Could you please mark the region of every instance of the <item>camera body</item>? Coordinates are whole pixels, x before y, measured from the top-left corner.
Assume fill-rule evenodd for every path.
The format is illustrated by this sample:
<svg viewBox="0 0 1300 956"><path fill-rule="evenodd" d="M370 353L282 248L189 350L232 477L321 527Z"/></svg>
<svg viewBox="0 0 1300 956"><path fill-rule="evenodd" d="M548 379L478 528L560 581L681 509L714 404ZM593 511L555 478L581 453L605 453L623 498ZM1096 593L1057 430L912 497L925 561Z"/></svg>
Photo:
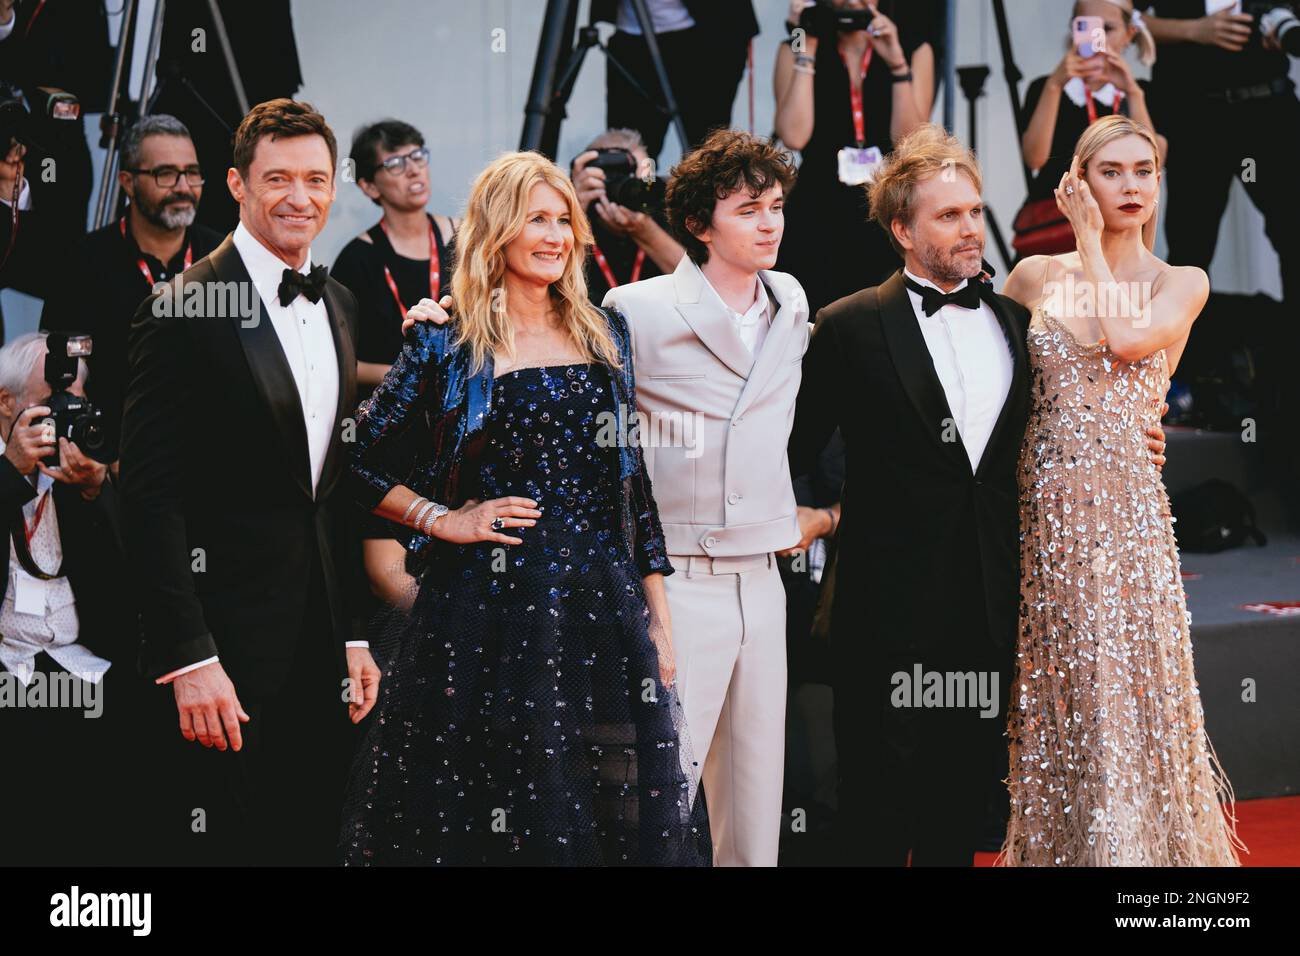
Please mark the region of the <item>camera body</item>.
<svg viewBox="0 0 1300 956"><path fill-rule="evenodd" d="M58 121L72 121L80 118L81 105L74 95L65 91L42 88L35 89L26 100L21 88L6 80L0 80L0 144L6 149L15 141L28 146L41 146L39 139L39 123L46 119ZM35 115L28 109L27 102L31 97L40 115Z"/></svg>
<svg viewBox="0 0 1300 956"><path fill-rule="evenodd" d="M874 17L869 9L837 9L827 0L819 0L815 5L804 9L800 14L799 27L812 36L828 36L837 32L853 32L867 29Z"/></svg>
<svg viewBox="0 0 1300 956"><path fill-rule="evenodd" d="M605 176L605 194L610 201L635 212L654 214L663 208L665 186L659 178L644 179L638 175L638 164L635 156L629 150L621 148L602 148L596 150L597 155L587 166L601 168Z"/></svg>
<svg viewBox="0 0 1300 956"><path fill-rule="evenodd" d="M52 428L56 444L54 452L43 460L47 467L59 466L57 438L66 438L75 444L82 453L95 460L106 464L112 462L112 452L102 412L85 398L71 393L67 389L77 380L78 360L92 353L92 338L88 335L70 334L66 332L49 332L47 339L48 351L44 361L44 378L51 388L51 395L41 403L50 409L49 415L39 420L39 425Z"/></svg>

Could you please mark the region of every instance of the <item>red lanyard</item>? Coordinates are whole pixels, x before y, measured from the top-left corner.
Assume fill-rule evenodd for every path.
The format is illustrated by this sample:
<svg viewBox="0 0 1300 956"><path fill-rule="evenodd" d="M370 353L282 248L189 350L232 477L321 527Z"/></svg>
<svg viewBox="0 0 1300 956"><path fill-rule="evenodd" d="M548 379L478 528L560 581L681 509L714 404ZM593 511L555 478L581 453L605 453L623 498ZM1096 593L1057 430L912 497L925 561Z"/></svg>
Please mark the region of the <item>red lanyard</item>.
<svg viewBox="0 0 1300 956"><path fill-rule="evenodd" d="M137 267L148 283L151 288L154 284L152 273L142 255L137 260ZM182 271L189 269L192 264L192 243L188 243L186 248ZM121 234L124 240L126 237L126 219L124 215L119 221Z"/></svg>
<svg viewBox="0 0 1300 956"><path fill-rule="evenodd" d="M1086 106L1090 125L1097 121L1097 113L1091 89L1085 86ZM1121 101L1124 95L1121 91L1115 90L1111 107L1112 115L1118 114Z"/></svg>
<svg viewBox="0 0 1300 956"><path fill-rule="evenodd" d="M437 301L440 288L440 267L433 220L429 218L429 234L430 256L429 276L430 298ZM406 320L407 310L401 300L398 289L389 267L385 264L384 269L385 279L396 303L402 320ZM389 235L388 228L385 222L381 217L380 225L387 237Z"/></svg>
<svg viewBox="0 0 1300 956"><path fill-rule="evenodd" d="M865 147L865 129L863 105L862 83L865 79L873 52L872 46L868 44L862 58L859 77L855 78L846 56L841 51L841 57L844 61L846 69L849 73L849 88L852 114L856 144L859 149Z"/></svg>
<svg viewBox="0 0 1300 956"><path fill-rule="evenodd" d="M30 33L33 25L44 7L46 0L40 0L35 9L31 17L28 21L24 30L23 37L25 40Z"/></svg>
<svg viewBox="0 0 1300 956"><path fill-rule="evenodd" d="M606 258L598 246L593 243L593 255L610 289L617 288L620 284L616 279ZM645 249L638 249L634 262L633 268L629 282L635 283L639 280L646 254Z"/></svg>
<svg viewBox="0 0 1300 956"><path fill-rule="evenodd" d="M24 527L27 543L29 546L39 526L45 505L50 496L48 491L41 495L36 508L32 525L29 528L24 517Z"/></svg>

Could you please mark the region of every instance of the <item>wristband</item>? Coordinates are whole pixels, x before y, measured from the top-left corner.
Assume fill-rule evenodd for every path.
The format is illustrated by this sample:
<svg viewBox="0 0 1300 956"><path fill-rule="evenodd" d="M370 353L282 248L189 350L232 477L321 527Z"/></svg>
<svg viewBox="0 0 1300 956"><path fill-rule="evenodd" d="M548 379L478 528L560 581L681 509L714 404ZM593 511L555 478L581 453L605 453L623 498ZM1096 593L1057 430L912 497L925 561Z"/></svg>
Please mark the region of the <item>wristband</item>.
<svg viewBox="0 0 1300 956"><path fill-rule="evenodd" d="M433 507L434 503L426 499L425 503L417 513L411 526L419 531L424 518Z"/></svg>
<svg viewBox="0 0 1300 956"><path fill-rule="evenodd" d="M833 536L836 534L838 522L837 518L833 510L828 507L823 507L822 510L827 513L831 520L831 527L828 536Z"/></svg>

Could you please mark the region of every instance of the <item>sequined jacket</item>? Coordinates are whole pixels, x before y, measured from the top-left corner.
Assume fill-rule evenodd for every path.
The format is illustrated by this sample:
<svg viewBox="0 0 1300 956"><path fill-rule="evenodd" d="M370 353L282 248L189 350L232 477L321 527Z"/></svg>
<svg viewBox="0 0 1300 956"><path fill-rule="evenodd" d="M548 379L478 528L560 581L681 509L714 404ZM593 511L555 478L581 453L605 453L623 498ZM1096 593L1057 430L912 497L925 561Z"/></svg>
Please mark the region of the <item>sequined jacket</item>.
<svg viewBox="0 0 1300 956"><path fill-rule="evenodd" d="M417 493L456 509L475 492L484 426L493 400L494 365L490 354L479 372L470 372L470 350L453 346L455 322L440 325L421 321L408 330L402 352L382 382L358 410L349 474L351 495L365 509L373 511L392 488L402 483ZM604 310L623 366L613 373L617 419L619 474L623 487L621 523L626 543L643 576L652 573L671 574L660 521L634 427L629 441L629 412L636 408L631 339L625 318L615 310ZM420 573L430 560L432 537L412 533L407 545L412 573Z"/></svg>

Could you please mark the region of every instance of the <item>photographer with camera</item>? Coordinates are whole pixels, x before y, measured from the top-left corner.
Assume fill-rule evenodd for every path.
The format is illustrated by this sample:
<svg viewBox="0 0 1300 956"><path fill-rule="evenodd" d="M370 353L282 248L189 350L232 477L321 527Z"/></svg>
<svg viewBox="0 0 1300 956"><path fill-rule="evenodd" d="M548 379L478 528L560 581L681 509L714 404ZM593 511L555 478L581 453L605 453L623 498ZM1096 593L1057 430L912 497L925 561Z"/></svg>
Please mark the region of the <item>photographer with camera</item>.
<svg viewBox="0 0 1300 956"><path fill-rule="evenodd" d="M82 237L60 261L61 268L78 281L57 284L48 292L41 317L41 329L85 332L93 336L94 352L88 359L90 374L86 394L101 408L114 450L122 416L127 366L127 335L135 311L158 283L165 283L216 248L222 236L194 221L203 194L204 178L188 129L175 117L154 113L133 124L122 139L118 180L130 202L124 216ZM86 308L84 289L96 289L95 308Z"/></svg>
<svg viewBox="0 0 1300 956"><path fill-rule="evenodd" d="M54 2L20 2L0 0L0 77L6 90L0 94L0 112L7 116L0 128L10 126L9 117L25 111L25 130L18 137L30 150L27 159L32 207L41 211L53 249L84 233L94 174L84 126L84 114L102 112L106 107L107 79L112 72L113 52L108 40L107 17L102 0L58 0ZM26 104L14 100L19 89Z"/></svg>
<svg viewBox="0 0 1300 956"><path fill-rule="evenodd" d="M96 444L93 422L83 404L87 364L77 356L79 339L29 332L0 349L0 432L4 451L0 461L0 507L9 530L8 560L3 563L3 602L0 606L0 730L6 765L22 769L21 785L0 787L0 820L5 822L0 863L117 863L131 829L121 815L129 809L125 794L113 792L112 779L129 779L135 752L128 726L139 696L133 663L139 634L126 594L125 561L118 527L117 498L105 464L88 453Z"/></svg>
<svg viewBox="0 0 1300 956"><path fill-rule="evenodd" d="M884 280L902 264L882 229L871 220L865 187L877 166L898 139L928 120L933 107L939 37L933 32L940 21L937 5L929 0L907 2L856 0L790 0L789 36L778 50L774 76L776 133L785 147L802 152L799 179L785 206L786 234L777 268L797 276L807 293L812 313L834 300Z"/></svg>
<svg viewBox="0 0 1300 956"><path fill-rule="evenodd" d="M596 138L574 160L570 176L581 204L587 211L593 230L594 246L585 266L588 290L592 303L600 303L611 288L674 271L686 250L668 233L664 210L664 183L650 175L653 165L638 133L630 129L610 129Z"/></svg>

